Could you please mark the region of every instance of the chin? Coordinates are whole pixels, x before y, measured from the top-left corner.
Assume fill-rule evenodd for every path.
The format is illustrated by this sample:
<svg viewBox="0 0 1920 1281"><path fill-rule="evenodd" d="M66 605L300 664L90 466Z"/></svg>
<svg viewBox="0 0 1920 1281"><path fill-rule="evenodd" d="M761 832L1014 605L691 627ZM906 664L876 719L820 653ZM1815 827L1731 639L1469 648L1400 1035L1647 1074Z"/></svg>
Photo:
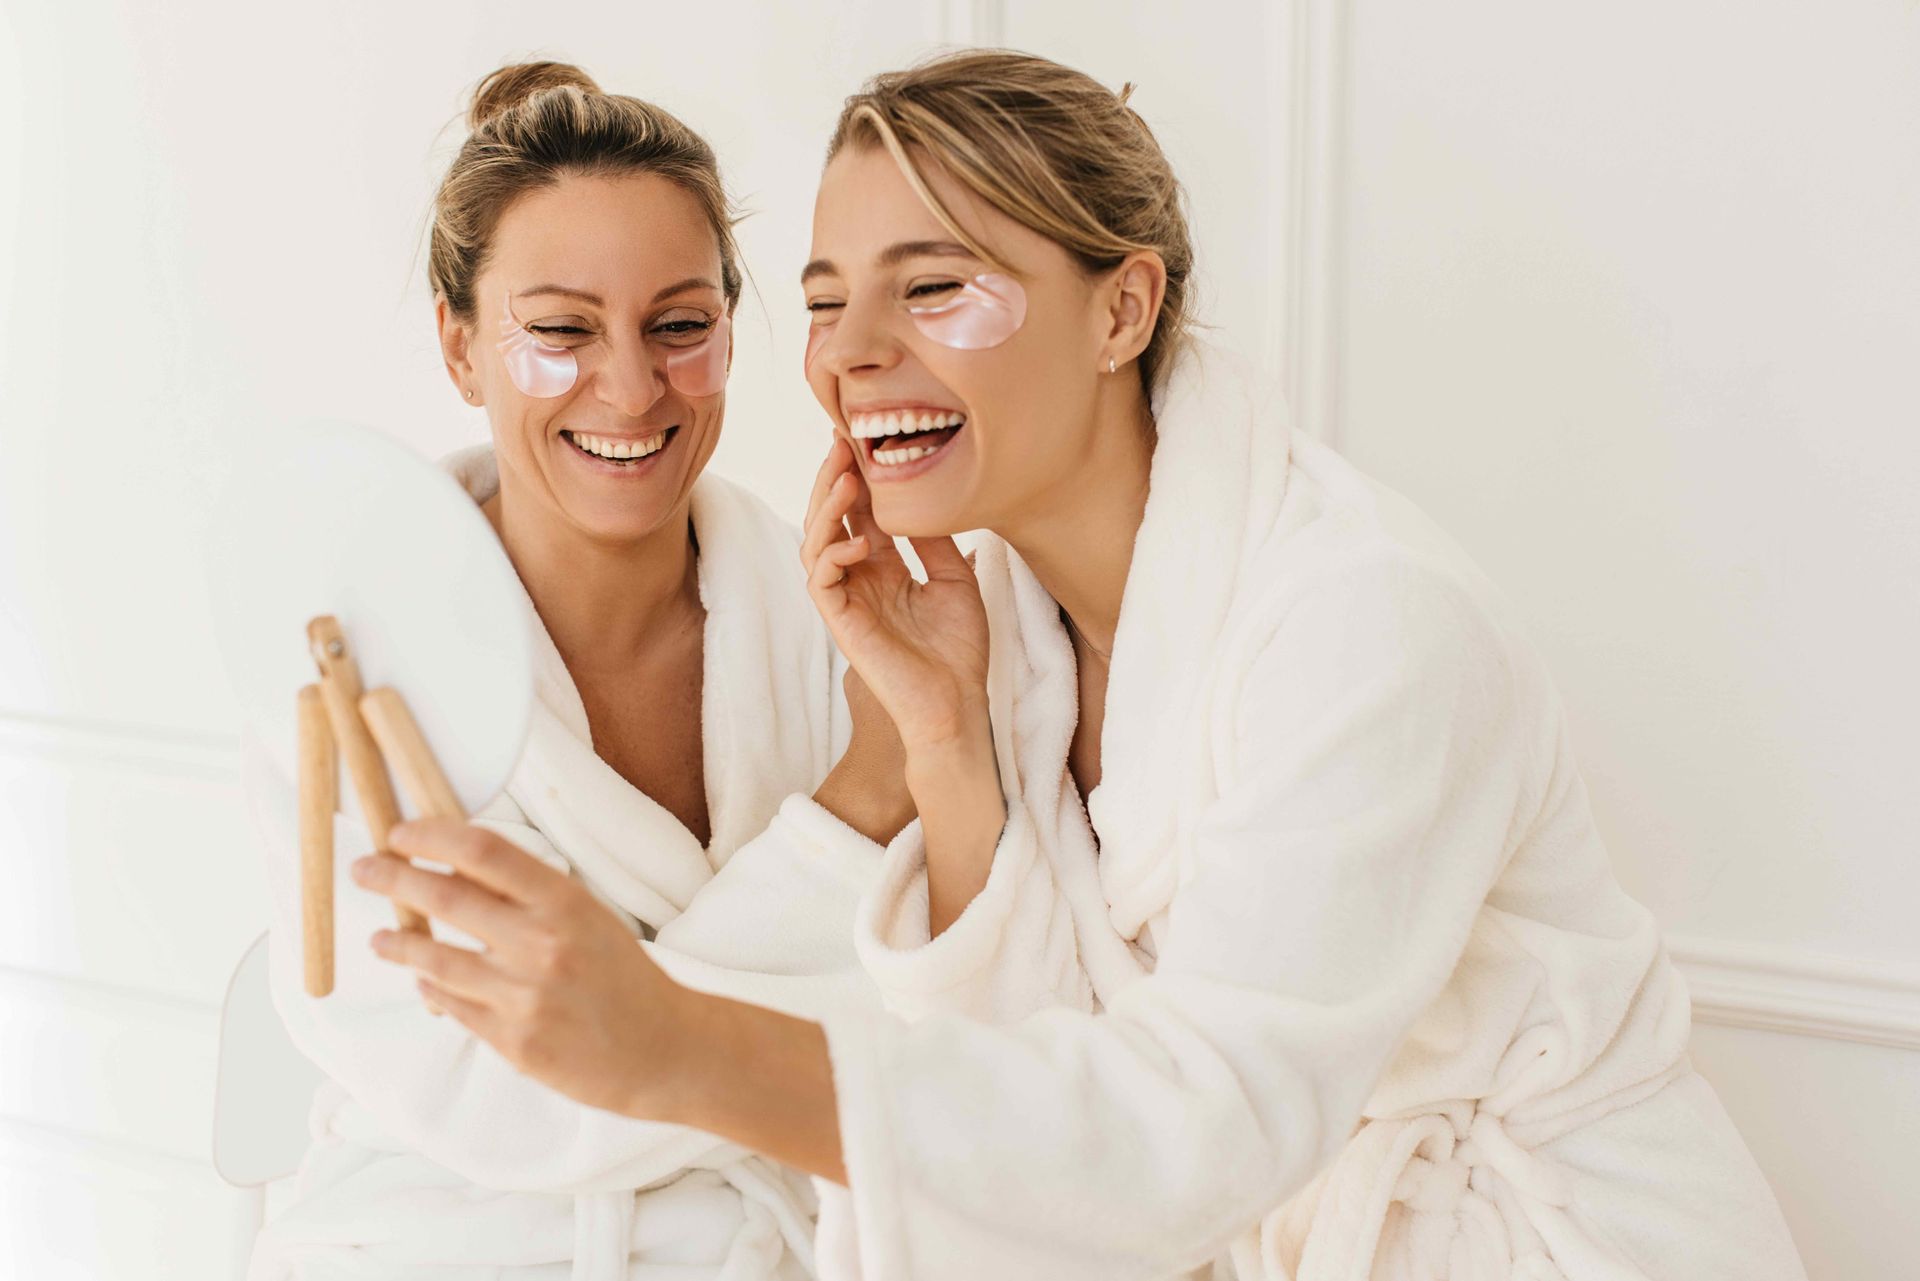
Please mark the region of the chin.
<svg viewBox="0 0 1920 1281"><path fill-rule="evenodd" d="M874 518L883 531L891 536L927 538L948 536L978 527L976 523L969 521L959 505L938 494L917 495L895 492L874 495Z"/></svg>
<svg viewBox="0 0 1920 1281"><path fill-rule="evenodd" d="M677 504L651 495L633 495L623 499L604 496L577 496L563 505L571 522L594 540L615 543L633 542L654 533L671 515Z"/></svg>

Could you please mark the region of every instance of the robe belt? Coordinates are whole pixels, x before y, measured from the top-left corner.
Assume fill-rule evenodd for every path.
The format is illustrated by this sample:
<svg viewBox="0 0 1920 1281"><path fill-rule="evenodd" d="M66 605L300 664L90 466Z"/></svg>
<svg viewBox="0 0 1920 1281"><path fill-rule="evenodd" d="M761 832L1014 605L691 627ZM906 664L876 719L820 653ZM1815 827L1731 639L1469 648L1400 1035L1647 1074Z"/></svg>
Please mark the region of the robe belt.
<svg viewBox="0 0 1920 1281"><path fill-rule="evenodd" d="M629 1189L575 1194L573 1258L569 1275L572 1281L627 1281L636 1192Z"/></svg>
<svg viewBox="0 0 1920 1281"><path fill-rule="evenodd" d="M1477 1281L1481 1278L1521 1281L1569 1281L1548 1242L1564 1243L1572 1224L1565 1211L1573 1196L1567 1172L1512 1139L1499 1116L1468 1101L1454 1101L1416 1116L1366 1121L1321 1181L1308 1237L1294 1241L1304 1254L1281 1248L1277 1255L1300 1258L1295 1281L1367 1281L1376 1275L1376 1256L1394 1261L1387 1275L1412 1281ZM1273 1226L1289 1236L1308 1225L1296 1221L1289 1227ZM1405 1213L1391 1216L1396 1203Z"/></svg>

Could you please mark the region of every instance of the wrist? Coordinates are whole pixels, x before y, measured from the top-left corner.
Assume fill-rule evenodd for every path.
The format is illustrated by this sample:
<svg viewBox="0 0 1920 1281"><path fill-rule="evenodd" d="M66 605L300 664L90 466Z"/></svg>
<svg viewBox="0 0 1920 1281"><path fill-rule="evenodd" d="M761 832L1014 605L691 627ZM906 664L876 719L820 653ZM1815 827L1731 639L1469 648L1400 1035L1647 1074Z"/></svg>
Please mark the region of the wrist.
<svg viewBox="0 0 1920 1281"><path fill-rule="evenodd" d="M636 1078L629 1088L622 1114L639 1119L695 1126L706 1109L711 1086L711 1061L695 1049L711 1043L715 1028L725 1014L715 997L673 982L659 1005L647 1053L632 1065Z"/></svg>
<svg viewBox="0 0 1920 1281"><path fill-rule="evenodd" d="M887 843L914 818L914 807L897 758L882 766L863 761L850 750L835 766L813 795L814 801L857 832L881 845Z"/></svg>
<svg viewBox="0 0 1920 1281"><path fill-rule="evenodd" d="M917 777L924 779L961 771L973 771L985 767L997 773L990 712L984 699L971 700L937 731L902 739L905 756L904 773L910 788Z"/></svg>

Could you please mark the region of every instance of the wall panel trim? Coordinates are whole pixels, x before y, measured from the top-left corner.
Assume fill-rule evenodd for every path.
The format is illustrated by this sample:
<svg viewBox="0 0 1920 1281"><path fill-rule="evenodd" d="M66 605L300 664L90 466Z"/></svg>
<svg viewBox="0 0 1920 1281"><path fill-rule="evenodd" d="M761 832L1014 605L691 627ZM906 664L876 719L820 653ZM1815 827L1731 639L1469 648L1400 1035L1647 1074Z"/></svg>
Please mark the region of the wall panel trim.
<svg viewBox="0 0 1920 1281"><path fill-rule="evenodd" d="M0 711L0 754L128 767L140 772L167 777L191 776L222 781L238 781L240 768L239 738L166 728L134 726L81 718Z"/></svg>
<svg viewBox="0 0 1920 1281"><path fill-rule="evenodd" d="M1267 203L1275 227L1267 249L1268 311L1264 350L1276 361L1296 427L1337 447L1342 429L1339 389L1344 246L1347 49L1346 0L1291 0L1266 7L1265 37L1272 69L1267 106Z"/></svg>
<svg viewBox="0 0 1920 1281"><path fill-rule="evenodd" d="M1790 948L1721 941L1687 936L1669 936L1669 950L1688 982L1696 1023L1784 1033L1909 1050L1920 1050L1920 970Z"/></svg>

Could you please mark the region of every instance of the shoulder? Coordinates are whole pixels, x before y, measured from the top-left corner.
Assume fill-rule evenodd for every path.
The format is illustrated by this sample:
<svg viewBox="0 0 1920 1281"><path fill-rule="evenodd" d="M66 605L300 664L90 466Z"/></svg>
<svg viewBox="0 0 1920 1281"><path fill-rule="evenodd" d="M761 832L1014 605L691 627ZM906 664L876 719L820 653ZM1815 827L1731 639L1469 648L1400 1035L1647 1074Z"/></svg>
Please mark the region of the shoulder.
<svg viewBox="0 0 1920 1281"><path fill-rule="evenodd" d="M1238 655L1242 680L1231 696L1258 703L1262 689L1314 687L1325 700L1363 697L1368 690L1400 689L1404 698L1442 703L1471 690L1474 702L1528 719L1555 704L1551 682L1511 603L1458 545L1408 499L1364 474L1322 444L1302 440L1290 460L1287 492L1272 528L1248 557L1237 592L1228 649Z"/></svg>

